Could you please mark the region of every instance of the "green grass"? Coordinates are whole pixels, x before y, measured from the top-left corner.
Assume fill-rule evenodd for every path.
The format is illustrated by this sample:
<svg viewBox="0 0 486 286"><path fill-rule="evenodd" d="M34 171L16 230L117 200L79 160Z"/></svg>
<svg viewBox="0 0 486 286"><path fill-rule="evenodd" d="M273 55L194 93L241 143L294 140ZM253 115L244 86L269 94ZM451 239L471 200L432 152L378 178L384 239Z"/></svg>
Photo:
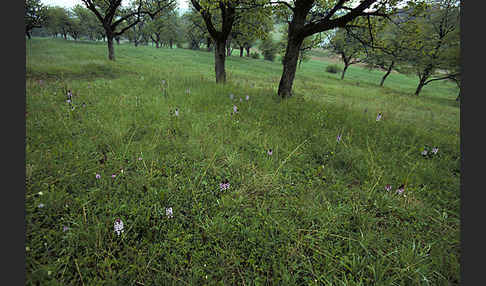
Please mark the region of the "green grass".
<svg viewBox="0 0 486 286"><path fill-rule="evenodd" d="M382 73L350 66L344 80L325 72L326 62L310 60L298 70L294 84L295 96L283 102L275 95L282 68L280 63L235 56L227 58L227 85L214 84L213 54L201 51L115 45L116 62L108 62L106 45L34 38L26 46L26 271L27 285L388 285L458 285L460 252L459 218L460 190L459 110L454 85L444 82L426 86L420 98L412 96L417 82L414 78L392 73L382 89L378 85ZM437 156L423 158L420 153L425 145L440 147ZM117 217L124 221L125 231L120 237L113 232L113 223ZM75 107L72 111L66 102L64 87L73 90ZM221 191L218 184L225 178L230 182L230 189ZM395 190L401 184L406 184L405 196L396 195ZM166 216L165 207L173 207L173 219ZM377 112L383 112L383 120L375 122ZM231 115L233 103L238 106L238 114ZM388 183L394 187L389 193L384 188ZM179 117L172 115L175 108L180 109ZM337 134L342 134L342 142L336 143Z"/></svg>

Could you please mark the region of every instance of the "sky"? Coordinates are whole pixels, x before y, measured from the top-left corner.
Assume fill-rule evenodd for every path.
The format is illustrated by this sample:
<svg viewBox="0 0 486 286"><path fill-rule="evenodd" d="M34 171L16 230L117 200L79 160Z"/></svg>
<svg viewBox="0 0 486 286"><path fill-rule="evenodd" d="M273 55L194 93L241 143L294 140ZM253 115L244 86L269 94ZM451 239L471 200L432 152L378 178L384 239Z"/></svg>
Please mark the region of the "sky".
<svg viewBox="0 0 486 286"><path fill-rule="evenodd" d="M59 6L67 8L71 8L78 4L84 5L83 4L81 0L41 0L42 3L49 6ZM177 0L179 4L179 8L181 12L188 9L188 0ZM122 0L122 5L125 5L128 1L126 0Z"/></svg>

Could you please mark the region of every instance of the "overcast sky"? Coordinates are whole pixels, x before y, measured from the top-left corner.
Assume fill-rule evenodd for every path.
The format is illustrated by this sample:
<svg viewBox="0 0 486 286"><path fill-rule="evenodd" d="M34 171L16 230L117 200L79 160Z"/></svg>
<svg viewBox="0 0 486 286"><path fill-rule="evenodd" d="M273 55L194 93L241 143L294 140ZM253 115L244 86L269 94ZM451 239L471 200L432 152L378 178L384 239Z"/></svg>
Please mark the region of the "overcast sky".
<svg viewBox="0 0 486 286"><path fill-rule="evenodd" d="M49 6L59 6L67 8L71 8L78 4L84 5L83 4L81 0L41 0L42 3ZM188 0L177 0L179 4L179 8L181 12L187 9L188 9ZM128 0L122 0L122 4L124 4L128 3Z"/></svg>

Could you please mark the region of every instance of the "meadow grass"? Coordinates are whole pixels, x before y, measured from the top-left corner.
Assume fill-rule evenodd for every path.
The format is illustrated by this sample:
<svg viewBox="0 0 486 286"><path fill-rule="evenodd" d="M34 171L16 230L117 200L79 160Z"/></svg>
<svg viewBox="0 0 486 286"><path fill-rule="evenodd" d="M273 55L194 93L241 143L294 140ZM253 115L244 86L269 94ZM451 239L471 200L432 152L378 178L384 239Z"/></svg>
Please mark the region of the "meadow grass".
<svg viewBox="0 0 486 286"><path fill-rule="evenodd" d="M382 73L351 66L344 80L325 72L326 62L312 60L303 64L297 73L294 86L295 96L283 101L275 95L282 67L280 63L232 56L226 62L228 83L221 85L214 83L214 54L203 51L132 46L124 44L115 47L116 62L107 61L107 49L104 44L33 38L26 45L26 285L458 285L460 280L460 184L459 109L453 84L441 82L426 86L419 97L412 96L417 79L397 74L390 75L382 89L378 85ZM440 147L436 155L428 157L420 155L425 145ZM117 217L124 222L124 232L118 236L112 226ZM72 89L74 109L66 102L65 89ZM221 191L220 183L227 178L230 187ZM400 196L395 190L404 183L405 190ZM173 218L165 214L168 207L173 208ZM376 122L377 112L382 112L383 118ZM384 190L389 183L393 190Z"/></svg>

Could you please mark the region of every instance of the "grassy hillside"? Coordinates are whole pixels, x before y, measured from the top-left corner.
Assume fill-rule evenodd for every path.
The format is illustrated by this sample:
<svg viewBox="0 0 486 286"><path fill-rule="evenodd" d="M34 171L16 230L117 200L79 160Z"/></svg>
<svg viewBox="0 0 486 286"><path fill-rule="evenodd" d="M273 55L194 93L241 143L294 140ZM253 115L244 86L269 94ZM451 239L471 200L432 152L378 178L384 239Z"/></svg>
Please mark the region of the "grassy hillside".
<svg viewBox="0 0 486 286"><path fill-rule="evenodd" d="M296 74L294 97L284 101L275 96L282 67L280 63L232 56L226 60L228 84L214 84L213 53L180 49L156 49L151 47L115 46L116 62L108 62L106 45L33 38L26 46L26 276L28 285L206 285L458 285L460 250L459 222L460 189L459 111L454 84L435 82L425 87L421 97L412 96L418 80L397 74L390 75L383 89L377 86L383 73L350 66L343 81L335 74L325 73L326 61L313 60L303 64ZM439 147L437 154L423 158L421 154L425 145ZM113 224L118 218L124 223L124 232L117 236ZM72 89L74 109L67 103L64 89ZM402 194L395 192L402 183L406 186ZM382 112L383 118L376 122L377 112ZM219 188L227 180L229 189ZM172 217L166 212L172 207ZM239 111L233 114L234 104Z"/></svg>

